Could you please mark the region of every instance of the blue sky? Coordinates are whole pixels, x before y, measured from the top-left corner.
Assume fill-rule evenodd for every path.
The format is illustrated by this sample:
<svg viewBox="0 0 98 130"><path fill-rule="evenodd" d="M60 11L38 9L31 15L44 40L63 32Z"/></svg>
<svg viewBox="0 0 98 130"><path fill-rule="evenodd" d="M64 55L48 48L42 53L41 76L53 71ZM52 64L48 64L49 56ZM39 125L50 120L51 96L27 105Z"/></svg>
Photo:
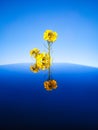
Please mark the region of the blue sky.
<svg viewBox="0 0 98 130"><path fill-rule="evenodd" d="M55 31L58 33L58 37L57 41L53 44L52 54L54 62L59 62L72 63L91 66L98 67L98 1L96 0L41 0L36 0L36 2L28 0L4 0L0 1L0 64L7 64L18 63L31 62L33 61L29 55L29 51L34 48L36 47L40 49L42 51L47 51L47 49L43 45L47 43L43 40L43 34L45 30L50 29Z"/></svg>

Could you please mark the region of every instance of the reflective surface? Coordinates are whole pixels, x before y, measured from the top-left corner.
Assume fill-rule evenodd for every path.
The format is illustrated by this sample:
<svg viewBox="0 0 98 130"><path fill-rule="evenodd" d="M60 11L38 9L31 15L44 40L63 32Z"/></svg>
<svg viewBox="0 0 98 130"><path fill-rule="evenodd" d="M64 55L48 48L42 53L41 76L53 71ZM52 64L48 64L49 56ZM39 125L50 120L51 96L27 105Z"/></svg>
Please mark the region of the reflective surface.
<svg viewBox="0 0 98 130"><path fill-rule="evenodd" d="M53 64L52 68L51 66L52 72L51 76L58 82L58 88L54 91L46 91L43 84L47 79L47 71L41 71L38 73L32 73L29 69L30 64L18 64L14 65L8 65L0 66L0 128L1 130L5 129L6 130L10 129L17 130L30 130L43 129L48 130L52 129L54 130L58 128L59 129L63 130L67 129L74 130L72 129L79 130L96 130L98 127L98 102L97 104L98 98L98 69L79 65L65 64Z"/></svg>

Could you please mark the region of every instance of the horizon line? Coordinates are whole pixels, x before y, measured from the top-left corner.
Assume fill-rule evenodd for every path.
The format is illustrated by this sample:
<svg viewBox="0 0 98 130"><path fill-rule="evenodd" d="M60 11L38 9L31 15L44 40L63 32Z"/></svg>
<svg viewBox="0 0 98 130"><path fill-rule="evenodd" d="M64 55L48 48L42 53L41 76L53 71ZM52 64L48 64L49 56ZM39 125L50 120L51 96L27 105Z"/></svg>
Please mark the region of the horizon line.
<svg viewBox="0 0 98 130"><path fill-rule="evenodd" d="M55 65L55 63L68 64L79 65L87 67L97 68L98 70L98 67L97 66L93 66L82 64L69 62L54 62ZM17 63L12 63L0 64L0 66L10 65L21 64L34 64L34 62L15 62Z"/></svg>

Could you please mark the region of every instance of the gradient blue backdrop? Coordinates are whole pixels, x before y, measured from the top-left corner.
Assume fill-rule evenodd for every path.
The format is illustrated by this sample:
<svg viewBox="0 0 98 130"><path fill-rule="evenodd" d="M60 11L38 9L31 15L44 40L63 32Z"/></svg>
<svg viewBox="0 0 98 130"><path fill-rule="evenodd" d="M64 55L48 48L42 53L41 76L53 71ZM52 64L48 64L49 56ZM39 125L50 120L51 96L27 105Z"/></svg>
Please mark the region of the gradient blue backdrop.
<svg viewBox="0 0 98 130"><path fill-rule="evenodd" d="M47 44L46 43L43 39L43 34L46 29L51 29L57 32L59 36L56 42L54 43L53 48L53 54L54 62L66 62L85 65L91 66L98 67L98 12L98 0L36 0L36 2L28 0L0 0L0 64L8 64L26 62L32 62L32 60L29 55L29 51L33 48L36 47L40 49L42 51L46 51L46 50L43 44Z"/></svg>

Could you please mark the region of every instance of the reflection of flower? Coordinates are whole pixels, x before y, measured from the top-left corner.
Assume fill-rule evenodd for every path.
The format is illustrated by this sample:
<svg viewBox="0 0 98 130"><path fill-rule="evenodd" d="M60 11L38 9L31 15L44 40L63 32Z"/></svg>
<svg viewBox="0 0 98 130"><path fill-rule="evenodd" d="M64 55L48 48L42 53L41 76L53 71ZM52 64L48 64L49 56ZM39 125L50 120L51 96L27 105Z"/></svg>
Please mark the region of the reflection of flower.
<svg viewBox="0 0 98 130"><path fill-rule="evenodd" d="M49 81L45 81L44 84L44 88L49 91L53 90L51 89L56 89L57 87L57 82L54 80L47 80Z"/></svg>
<svg viewBox="0 0 98 130"><path fill-rule="evenodd" d="M52 86L50 85L49 81L45 81L44 84L44 88L48 91L52 90Z"/></svg>
<svg viewBox="0 0 98 130"><path fill-rule="evenodd" d="M46 30L44 33L44 37L43 35L44 40L49 41L47 42L52 42L56 41L57 37L57 33L52 31L53 30Z"/></svg>
<svg viewBox="0 0 98 130"><path fill-rule="evenodd" d="M40 50L36 48L34 48L34 49L30 51L30 56L33 56L35 59L38 54L39 54Z"/></svg>
<svg viewBox="0 0 98 130"><path fill-rule="evenodd" d="M39 71L39 67L35 64L30 66L30 70L35 73L37 73Z"/></svg>

